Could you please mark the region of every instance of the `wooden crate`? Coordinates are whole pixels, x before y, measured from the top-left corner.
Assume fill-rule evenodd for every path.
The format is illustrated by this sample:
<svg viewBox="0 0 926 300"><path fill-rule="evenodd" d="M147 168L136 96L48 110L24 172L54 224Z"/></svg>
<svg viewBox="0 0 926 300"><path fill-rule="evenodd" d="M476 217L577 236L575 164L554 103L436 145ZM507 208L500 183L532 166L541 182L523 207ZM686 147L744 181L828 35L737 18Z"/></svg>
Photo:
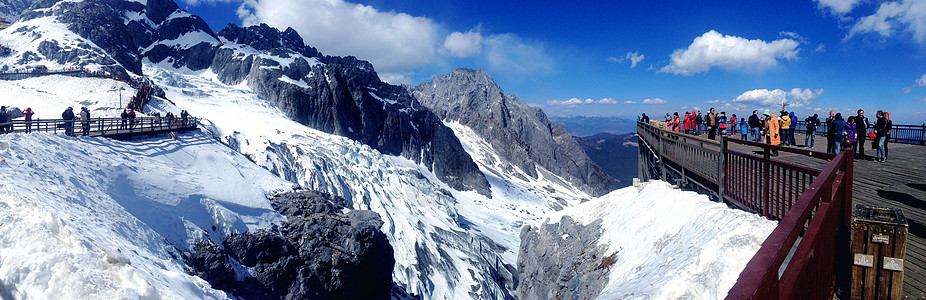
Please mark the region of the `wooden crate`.
<svg viewBox="0 0 926 300"><path fill-rule="evenodd" d="M908 225L901 209L886 208L857 204L854 211L853 218L852 253L853 257L851 289L851 299L902 299L903 293L904 263Z"/></svg>

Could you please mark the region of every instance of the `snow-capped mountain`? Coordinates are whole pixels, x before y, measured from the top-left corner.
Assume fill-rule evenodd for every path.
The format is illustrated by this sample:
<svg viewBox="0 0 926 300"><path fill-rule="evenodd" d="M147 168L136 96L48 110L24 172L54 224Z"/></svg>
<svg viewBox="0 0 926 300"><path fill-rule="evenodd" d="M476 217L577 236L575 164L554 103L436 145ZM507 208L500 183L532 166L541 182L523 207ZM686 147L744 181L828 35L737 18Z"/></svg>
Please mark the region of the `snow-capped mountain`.
<svg viewBox="0 0 926 300"><path fill-rule="evenodd" d="M469 71L459 70L413 92L381 82L371 64L352 57L323 56L291 29L282 31L265 25L242 28L232 24L216 34L198 17L187 13L170 0L42 0L9 29L0 31L0 44L13 48L10 56L0 58L0 70L42 64L51 69L81 67L110 72L127 82L88 78L38 77L2 84L21 97L9 105L38 108L37 118L54 118L65 106L89 106L96 116L113 116L118 109L115 90L142 82L155 84L159 90L145 112L178 113L181 109L203 119L200 131L179 141L144 140L136 144L40 135L12 135L13 148L0 154L10 162L9 171L33 166L32 159L55 159L55 152L74 147L76 154L60 156L63 162L88 160L98 155L115 161L138 160L114 170L94 173L77 167L42 168L28 179L62 184L68 195L64 204L44 206L61 195L40 189L21 192L10 184L6 206L40 205L39 211L63 220L76 212L101 210L132 215L112 222L84 217L77 241L114 239L113 245L137 244L136 238L117 231L131 221L148 238L165 238L163 245L144 244L130 260L142 265L141 280L103 280L127 298L147 298L149 291L181 285L181 292L170 292L165 298L225 298L224 291L243 297L239 290L255 283L272 296L330 295L318 293L301 294L312 284L278 287L272 274L292 272L288 260L312 256L300 250L255 259L251 253L271 244L284 248L302 246L315 230L295 230L307 215L295 213L272 195L292 184L334 196L309 197L323 208L325 222L356 222L330 231L360 237L361 244L377 247L377 235L369 229L378 227L393 250L392 297L404 297L404 290L426 299L513 299L523 280L515 266L525 253L522 226L538 226L551 214L587 201L609 201L590 196L608 192L609 182L562 128L549 122L542 112L501 91L486 73L461 81L452 77ZM3 269L14 264L2 263L0 274L47 295L61 290L43 289L42 278L28 278L29 271ZM434 101L468 101L493 121L480 123ZM136 198L167 207L162 212L173 215L162 225L131 201ZM10 231L10 241L0 246L48 248L55 243L52 233L35 247ZM146 160L156 161L151 176L115 185L110 177L147 172ZM48 251L26 267L49 268L60 252ZM386 253L381 251L344 251L359 243L330 246L329 256L341 253ZM111 274L109 267L102 263L79 264L91 274ZM30 210L10 210L10 218L26 228ZM177 198L219 203L197 206L168 200ZM0 285L0 296L33 294L5 287ZM349 285L329 277L331 292ZM297 267L309 273L321 264L306 264ZM250 195L246 204L231 195L238 193ZM206 183L188 177L197 172L210 181ZM231 220L211 229L212 219ZM85 204L87 197L97 197L100 204ZM177 278L163 270L187 272ZM94 185L69 179L87 177ZM417 98L430 94L427 107ZM229 184L242 183L242 189L227 188ZM86 295L66 289L64 295ZM213 163L222 159L232 160L234 164ZM183 151L186 142L198 148ZM165 255L183 257L166 262ZM196 156L198 152L223 154Z"/></svg>
<svg viewBox="0 0 926 300"><path fill-rule="evenodd" d="M561 125L550 121L540 108L530 106L512 94L506 94L484 70L457 69L446 75L439 76L414 88L414 94L420 101L447 122L458 122L472 129L487 140L499 153L503 161L511 164L503 169L508 173L524 174L529 178L538 178L538 168L542 168L561 176L593 196L598 196L614 190L617 184L616 180L603 172L600 167L587 156L579 145Z"/></svg>

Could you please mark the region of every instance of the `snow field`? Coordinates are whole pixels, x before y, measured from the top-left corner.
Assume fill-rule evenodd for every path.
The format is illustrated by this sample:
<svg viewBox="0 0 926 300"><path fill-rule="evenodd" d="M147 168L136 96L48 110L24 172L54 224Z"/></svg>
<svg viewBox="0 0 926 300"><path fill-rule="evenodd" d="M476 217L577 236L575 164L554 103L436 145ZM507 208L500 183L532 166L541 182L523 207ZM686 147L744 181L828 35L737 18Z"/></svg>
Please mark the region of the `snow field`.
<svg viewBox="0 0 926 300"><path fill-rule="evenodd" d="M675 299L679 298L712 299L723 298L735 282L742 270L777 224L758 215L730 208L723 204L710 201L706 196L669 187L664 181L647 183L639 192L636 187L627 187L560 212L546 222L558 222L563 215L568 215L578 222L588 224L600 218L603 222L603 231L597 244L607 247L606 256L614 255L615 261L610 270L608 283L598 299Z"/></svg>

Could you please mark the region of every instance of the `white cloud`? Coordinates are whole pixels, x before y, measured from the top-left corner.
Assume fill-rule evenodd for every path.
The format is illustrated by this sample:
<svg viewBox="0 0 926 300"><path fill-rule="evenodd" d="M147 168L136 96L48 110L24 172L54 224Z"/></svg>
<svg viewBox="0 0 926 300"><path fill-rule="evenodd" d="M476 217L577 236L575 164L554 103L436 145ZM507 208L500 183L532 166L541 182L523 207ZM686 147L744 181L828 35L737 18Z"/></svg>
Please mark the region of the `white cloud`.
<svg viewBox="0 0 926 300"><path fill-rule="evenodd" d="M751 104L766 107L776 108L787 102L789 107L803 107L810 104L825 92L823 89L812 90L808 88L806 89L794 88L790 91L786 91L779 89L772 90L764 89L757 89L745 92L731 101L732 103Z"/></svg>
<svg viewBox="0 0 926 300"><path fill-rule="evenodd" d="M490 67L501 71L521 74L542 73L549 73L553 68L553 59L546 52L542 45L525 41L513 34L505 34L491 35L484 38L484 44L486 51L486 58Z"/></svg>
<svg viewBox="0 0 926 300"><path fill-rule="evenodd" d="M241 0L183 0L178 2L182 2L191 6L206 5L214 5L218 3L225 3L238 2Z"/></svg>
<svg viewBox="0 0 926 300"><path fill-rule="evenodd" d="M619 58L615 57L608 57L606 61L618 63L622 63L629 60L631 63L631 68L635 68L639 62L645 59L644 55L639 54L639 52L627 52L625 56Z"/></svg>
<svg viewBox="0 0 926 300"><path fill-rule="evenodd" d="M629 100L622 102L625 104L648 104L652 105L659 104L663 104L667 103L667 101L663 99L659 98L648 98L638 102L637 102Z"/></svg>
<svg viewBox="0 0 926 300"><path fill-rule="evenodd" d="M869 33L877 33L884 37L892 37L898 30L908 32L912 34L913 39L920 43L926 43L926 1L918 0L899 0L901 1L888 2L882 3L878 9L874 14L860 18L851 28L845 39L845 41L857 35Z"/></svg>
<svg viewBox="0 0 926 300"><path fill-rule="evenodd" d="M471 31L465 33L457 32L452 33L446 37L443 44L443 48L450 52L451 55L461 58L464 58L472 56L481 52L482 46L482 37L480 32L471 30Z"/></svg>
<svg viewBox="0 0 926 300"><path fill-rule="evenodd" d="M722 103L726 103L726 101L718 100L709 100L707 101L704 102L710 104Z"/></svg>
<svg viewBox="0 0 926 300"><path fill-rule="evenodd" d="M693 43L686 49L676 49L670 57L670 64L661 68L658 72L672 73L678 75L691 75L707 71L712 67L719 67L728 70L749 70L762 71L777 66L779 58L790 60L797 57L799 43L791 39L781 39L769 42L757 39L751 40L740 37L721 34L712 30L694 39Z"/></svg>
<svg viewBox="0 0 926 300"><path fill-rule="evenodd" d="M343 56L352 55L371 62L379 72L400 72L431 63L436 60L436 51L439 27L430 19L396 12L382 12L371 6L349 3L342 0L246 0L239 8L238 13L245 26L264 23L277 28L291 27L297 30L309 45L316 47L325 54Z"/></svg>
<svg viewBox="0 0 926 300"><path fill-rule="evenodd" d="M910 94L912 91L912 87L905 87L903 88L902 89L905 94Z"/></svg>
<svg viewBox="0 0 926 300"><path fill-rule="evenodd" d="M809 44L809 42L807 39L795 32L791 32L781 31L783 32L779 32L779 36L788 37L797 42L801 44Z"/></svg>
<svg viewBox="0 0 926 300"><path fill-rule="evenodd" d="M926 87L926 74L924 74L916 81L917 85L921 87Z"/></svg>
<svg viewBox="0 0 926 300"><path fill-rule="evenodd" d="M411 73L389 72L377 72L378 75L382 81L395 85L409 84L413 83L410 77Z"/></svg>
<svg viewBox="0 0 926 300"><path fill-rule="evenodd" d="M820 53L824 52L826 51L825 47L823 43L820 43L815 49L814 51Z"/></svg>
<svg viewBox="0 0 926 300"><path fill-rule="evenodd" d="M585 99L572 98L564 101L562 100L548 100L546 104L553 106L564 106L573 107L578 105L593 104L601 104L612 105L618 102L611 98L603 98L599 100L594 100L589 98Z"/></svg>
<svg viewBox="0 0 926 300"><path fill-rule="evenodd" d="M827 9L831 12L835 14L840 15L848 13L861 1L859 0L816 0L818 7L822 10Z"/></svg>

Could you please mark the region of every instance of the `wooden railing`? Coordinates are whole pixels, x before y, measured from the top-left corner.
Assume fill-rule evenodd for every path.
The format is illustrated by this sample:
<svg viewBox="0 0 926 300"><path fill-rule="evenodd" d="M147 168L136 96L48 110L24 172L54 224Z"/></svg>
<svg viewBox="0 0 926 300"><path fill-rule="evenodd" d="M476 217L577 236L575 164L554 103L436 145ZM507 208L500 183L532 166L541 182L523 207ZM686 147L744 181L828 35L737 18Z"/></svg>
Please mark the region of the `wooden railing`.
<svg viewBox="0 0 926 300"><path fill-rule="evenodd" d="M717 183L711 193L740 208L780 222L741 274L734 288L730 290L727 299L832 298L838 257L849 259L848 228L850 220L852 174L854 151L845 151L836 155L725 138L718 142L661 129L646 123L638 122L641 162L657 161L659 165L646 170L659 169L661 174L649 176L640 168L641 178L667 178L666 170L674 164L682 169L681 173L683 178L688 174L699 175L694 181ZM817 158L826 166L819 170L775 160L771 158L773 150ZM730 149L730 143L742 145L739 149L758 149L762 156ZM779 271L803 232L803 237L781 275ZM643 155L658 156L650 160Z"/></svg>
<svg viewBox="0 0 926 300"><path fill-rule="evenodd" d="M801 194L797 201L780 222L778 226L766 239L759 250L749 262L728 295L726 299L832 299L836 282L837 269L842 264L848 264L848 250L848 227L851 221L852 189L854 151L843 151L821 172L806 191ZM783 272L778 272L804 229L803 237Z"/></svg>
<svg viewBox="0 0 926 300"><path fill-rule="evenodd" d="M67 133L69 125L74 135L82 135L84 122L89 125L87 135L94 136L121 137L175 131L183 131L196 129L199 123L199 118L170 118L140 117L134 119L108 118L93 118L87 122L76 120L48 119L37 119L29 122L18 120L6 123L0 123L0 133L23 133L36 132Z"/></svg>

